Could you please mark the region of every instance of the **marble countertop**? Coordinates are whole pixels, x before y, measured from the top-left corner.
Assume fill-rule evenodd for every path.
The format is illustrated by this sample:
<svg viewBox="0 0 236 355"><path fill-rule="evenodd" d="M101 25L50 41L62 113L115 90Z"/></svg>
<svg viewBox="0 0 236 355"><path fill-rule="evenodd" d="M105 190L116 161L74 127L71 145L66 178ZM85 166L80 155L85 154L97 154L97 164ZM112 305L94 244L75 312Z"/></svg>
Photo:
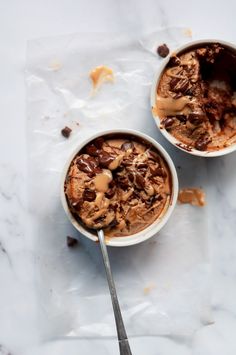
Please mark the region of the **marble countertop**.
<svg viewBox="0 0 236 355"><path fill-rule="evenodd" d="M111 354L117 354L117 344L112 340L94 340L93 345L85 339L80 345L75 341L68 342L62 340L55 345L49 343L35 348L25 348L30 339L32 346L37 342L37 320L35 320L35 306L32 295L34 276L32 265L34 258L30 244L31 240L28 232L27 193L27 154L25 122L26 118L24 76L26 43L28 39L74 32L108 32L133 31L140 33L156 28L176 25L189 27L192 31L195 39L208 38L217 38L236 42L236 27L235 22L236 2L229 0L225 2L209 0L197 2L167 0L153 1L121 0L117 1L101 0L97 2L91 0L81 1L70 0L33 2L26 0L20 2L14 1L3 4L0 14L1 32L0 30L1 47L0 66L1 88L0 103L2 111L0 137L1 144L0 161L1 172L0 177L0 205L1 209L0 224L0 351L0 355L37 354L41 355L66 354L90 354L96 345L97 353L103 355L107 350ZM165 355L224 355L236 354L236 340L234 335L236 327L236 286L235 282L236 264L236 244L235 240L236 220L236 187L235 183L236 169L236 152L225 157L208 159L207 163L208 179L205 184L207 192L209 208L209 247L211 262L212 303L214 323L199 330L190 342L161 337L137 338L130 339L134 354Z"/></svg>

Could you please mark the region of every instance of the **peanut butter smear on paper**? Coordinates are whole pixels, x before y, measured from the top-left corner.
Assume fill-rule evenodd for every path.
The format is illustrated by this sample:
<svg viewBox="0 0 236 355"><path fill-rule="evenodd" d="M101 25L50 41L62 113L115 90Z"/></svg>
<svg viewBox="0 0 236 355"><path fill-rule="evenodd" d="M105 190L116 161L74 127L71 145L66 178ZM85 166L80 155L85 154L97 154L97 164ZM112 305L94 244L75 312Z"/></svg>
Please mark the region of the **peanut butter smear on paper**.
<svg viewBox="0 0 236 355"><path fill-rule="evenodd" d="M198 188L182 188L184 189L180 189L178 197L178 202L182 204L192 204L190 205L201 207L205 206L206 203L205 198L205 193L202 189Z"/></svg>
<svg viewBox="0 0 236 355"><path fill-rule="evenodd" d="M108 82L112 82L114 81L114 77L113 70L110 68L106 66L97 66L97 67L91 70L89 74L90 79L92 80L93 88L95 90L99 88L103 83Z"/></svg>

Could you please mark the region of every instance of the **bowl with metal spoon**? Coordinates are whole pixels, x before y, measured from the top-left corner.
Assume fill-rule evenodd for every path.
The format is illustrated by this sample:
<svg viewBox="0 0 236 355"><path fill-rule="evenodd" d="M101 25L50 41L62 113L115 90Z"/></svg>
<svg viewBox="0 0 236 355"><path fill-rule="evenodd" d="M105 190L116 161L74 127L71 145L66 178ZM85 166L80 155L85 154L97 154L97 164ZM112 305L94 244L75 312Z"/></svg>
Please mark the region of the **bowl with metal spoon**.
<svg viewBox="0 0 236 355"><path fill-rule="evenodd" d="M69 157L62 172L61 191L61 201L67 216L76 229L91 240L97 241L95 230L104 229L106 244L110 246L122 247L137 244L150 238L158 232L166 223L170 217L176 203L178 192L178 181L175 167L170 157L163 147L150 137L138 131L125 129L99 132L83 142L75 149Z"/></svg>
<svg viewBox="0 0 236 355"><path fill-rule="evenodd" d="M98 133L78 146L69 158L64 168L62 177L61 194L62 205L71 222L79 232L94 241L99 241L104 263L115 316L120 351L120 355L131 355L131 352L120 309L110 265L107 249L107 245L114 246L127 246L139 243L149 238L158 232L168 220L176 204L178 189L178 183L176 171L173 162L167 153L156 141L142 133L132 130L112 130Z"/></svg>

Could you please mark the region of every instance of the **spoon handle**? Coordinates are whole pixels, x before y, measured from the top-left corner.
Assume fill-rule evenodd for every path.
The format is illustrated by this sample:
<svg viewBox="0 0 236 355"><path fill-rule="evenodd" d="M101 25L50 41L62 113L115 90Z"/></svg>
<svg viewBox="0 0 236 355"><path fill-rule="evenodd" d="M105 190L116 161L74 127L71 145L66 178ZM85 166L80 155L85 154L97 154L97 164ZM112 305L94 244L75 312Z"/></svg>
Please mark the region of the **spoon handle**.
<svg viewBox="0 0 236 355"><path fill-rule="evenodd" d="M126 332L124 325L122 316L120 308L116 291L115 285L112 274L108 255L107 248L105 243L104 234L103 230L98 230L98 238L99 240L105 268L111 297L114 313L117 331L117 334L119 343L120 355L132 355L129 344Z"/></svg>

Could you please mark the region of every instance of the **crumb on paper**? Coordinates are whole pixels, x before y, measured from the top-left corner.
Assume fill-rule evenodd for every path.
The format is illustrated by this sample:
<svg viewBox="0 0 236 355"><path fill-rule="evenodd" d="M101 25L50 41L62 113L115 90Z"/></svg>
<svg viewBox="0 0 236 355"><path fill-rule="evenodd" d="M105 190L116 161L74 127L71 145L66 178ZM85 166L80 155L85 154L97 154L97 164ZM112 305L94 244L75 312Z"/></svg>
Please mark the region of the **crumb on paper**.
<svg viewBox="0 0 236 355"><path fill-rule="evenodd" d="M143 291L145 295L151 294L149 293L157 286L153 283L151 283L151 284L145 287Z"/></svg>
<svg viewBox="0 0 236 355"><path fill-rule="evenodd" d="M78 240L72 237L68 236L67 237L67 245L70 249L71 248L77 245L78 244Z"/></svg>
<svg viewBox="0 0 236 355"><path fill-rule="evenodd" d="M62 64L61 62L57 60L53 60L49 65L49 68L54 71L57 71L61 69L62 68Z"/></svg>
<svg viewBox="0 0 236 355"><path fill-rule="evenodd" d="M61 134L66 138L70 138L69 137L72 131L72 129L66 126L67 127L65 127L61 130Z"/></svg>
<svg viewBox="0 0 236 355"><path fill-rule="evenodd" d="M93 69L89 72L89 76L91 80L93 85L93 89L98 89L103 83L108 82L113 82L114 80L114 74L112 69L108 67L104 66L97 66L97 67Z"/></svg>
<svg viewBox="0 0 236 355"><path fill-rule="evenodd" d="M206 198L205 193L203 190L204 189L196 188L182 188L184 189L180 189L178 197L178 202L182 204L190 204L194 206L202 207L205 206L206 202Z"/></svg>
<svg viewBox="0 0 236 355"><path fill-rule="evenodd" d="M158 46L157 51L157 52L160 57L164 58L169 54L169 50L168 46L164 43L164 44Z"/></svg>
<svg viewBox="0 0 236 355"><path fill-rule="evenodd" d="M188 37L192 38L192 29L191 28L187 28L183 30L183 34Z"/></svg>

